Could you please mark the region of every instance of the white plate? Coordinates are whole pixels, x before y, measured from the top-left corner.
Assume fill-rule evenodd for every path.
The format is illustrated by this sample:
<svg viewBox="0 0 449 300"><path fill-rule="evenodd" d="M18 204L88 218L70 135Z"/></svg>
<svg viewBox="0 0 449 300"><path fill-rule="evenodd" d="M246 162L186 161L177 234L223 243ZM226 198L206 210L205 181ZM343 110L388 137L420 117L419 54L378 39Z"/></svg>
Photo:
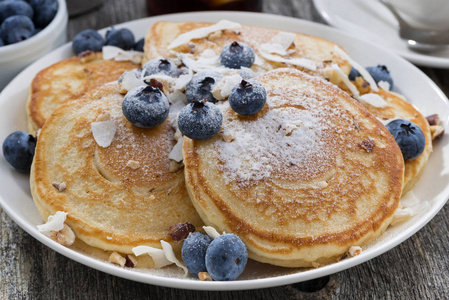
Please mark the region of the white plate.
<svg viewBox="0 0 449 300"><path fill-rule="evenodd" d="M76 261L101 271L132 280L158 285L178 288L202 290L238 290L270 287L308 280L340 271L352 267L375 257L394 247L409 237L430 221L446 202L449 195L448 175L449 171L449 138L445 137L439 141L421 178L412 191L420 201L429 201L430 209L422 212L409 221L399 226L389 228L383 237L371 245L359 256L320 268L306 271L276 267L251 261L238 281L226 282L202 282L191 278L185 279L179 269L174 268L142 270L123 269L106 262L97 260L62 246L36 231L36 225L43 223L30 195L28 176L18 173L8 166L2 155L0 155L0 204L10 217L26 231L41 242L58 252ZM425 115L439 112L448 133L447 123L449 115L449 107L447 99L437 86L417 68L401 58L384 50L376 45L361 41L347 34L323 25L281 16L254 13L224 12L211 12L209 13L192 13L169 15L138 20L118 25L117 28L126 27L132 30L137 37L142 37L152 23L159 20L198 21L216 22L221 19L227 19L247 24L268 26L279 29L306 33L329 39L342 45L357 61L366 66L382 63L388 66L395 80L396 91L404 93ZM25 106L28 88L33 77L40 69L71 55L70 44L66 44L33 64L16 77L4 90L0 95L0 142L10 133L17 130L26 130Z"/></svg>
<svg viewBox="0 0 449 300"><path fill-rule="evenodd" d="M408 49L405 42L398 35L398 24L396 20L388 9L376 0L314 0L315 7L324 19L331 25L348 32L360 38L373 42L386 48L400 55L410 61L418 65L439 68L449 68L449 48L444 49L428 54L424 54L412 51Z"/></svg>

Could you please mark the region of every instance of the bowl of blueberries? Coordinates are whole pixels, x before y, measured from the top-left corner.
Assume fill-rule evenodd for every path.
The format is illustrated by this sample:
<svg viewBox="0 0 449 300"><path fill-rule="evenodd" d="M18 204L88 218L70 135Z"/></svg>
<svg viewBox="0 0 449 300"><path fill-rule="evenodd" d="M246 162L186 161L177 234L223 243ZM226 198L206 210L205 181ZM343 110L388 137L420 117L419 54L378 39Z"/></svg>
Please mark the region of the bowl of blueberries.
<svg viewBox="0 0 449 300"><path fill-rule="evenodd" d="M0 0L0 91L4 88L9 81L28 65L47 53L66 42L67 38L67 30L68 14L65 0Z"/></svg>

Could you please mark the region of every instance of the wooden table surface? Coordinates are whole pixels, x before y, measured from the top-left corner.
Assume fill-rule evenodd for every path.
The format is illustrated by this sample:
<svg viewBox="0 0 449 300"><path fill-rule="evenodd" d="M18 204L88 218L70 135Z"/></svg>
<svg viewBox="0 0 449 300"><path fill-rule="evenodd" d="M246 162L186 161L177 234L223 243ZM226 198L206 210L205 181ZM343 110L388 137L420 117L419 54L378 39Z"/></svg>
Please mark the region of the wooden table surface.
<svg viewBox="0 0 449 300"><path fill-rule="evenodd" d="M40 243L16 225L4 211L0 209L0 299L197 299L346 299L449 299L449 217L449 205L446 205L424 228L403 243L381 256L353 268L315 281L257 290L222 292L202 292L167 288L134 282L106 274L73 261L59 254ZM89 28L98 29L130 20L146 17L146 9L145 0L105 0L103 6L91 12L69 20L68 29L68 38L72 39L77 32ZM284 15L324 23L314 7L311 0L264 0L263 12ZM449 70L421 68L445 93L449 97Z"/></svg>

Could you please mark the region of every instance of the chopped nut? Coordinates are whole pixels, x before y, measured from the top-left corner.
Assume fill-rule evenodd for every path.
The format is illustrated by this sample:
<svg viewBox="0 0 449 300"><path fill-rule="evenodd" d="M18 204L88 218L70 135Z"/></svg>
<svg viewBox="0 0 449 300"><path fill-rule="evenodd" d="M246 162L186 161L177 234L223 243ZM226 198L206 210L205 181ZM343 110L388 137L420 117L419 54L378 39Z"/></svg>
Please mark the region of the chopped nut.
<svg viewBox="0 0 449 300"><path fill-rule="evenodd" d="M348 257L353 257L358 255L362 253L362 248L358 246L351 246L348 251L347 254Z"/></svg>
<svg viewBox="0 0 449 300"><path fill-rule="evenodd" d="M123 257L118 253L114 251L114 253L113 251L109 257L109 262L119 265L122 267L124 267L126 263L126 259Z"/></svg>
<svg viewBox="0 0 449 300"><path fill-rule="evenodd" d="M184 223L179 223L170 227L169 231L169 235L173 238L174 241L180 241L186 239L190 232L195 232L195 226L188 222Z"/></svg>
<svg viewBox="0 0 449 300"><path fill-rule="evenodd" d="M356 144L367 151L365 152L371 153L373 150L375 146L375 144L373 140L365 140L367 139L363 140L361 144Z"/></svg>
<svg viewBox="0 0 449 300"><path fill-rule="evenodd" d="M429 125L433 126L434 125L440 125L440 121L439 116L438 114L434 114L432 115L426 117L426 118L429 124Z"/></svg>
<svg viewBox="0 0 449 300"><path fill-rule="evenodd" d="M208 272L199 272L198 274L198 278L202 281L212 281L212 277L210 276Z"/></svg>
<svg viewBox="0 0 449 300"><path fill-rule="evenodd" d="M125 266L130 268L134 268L137 264L137 260L134 256L130 255L126 255L125 258L126 259Z"/></svg>
<svg viewBox="0 0 449 300"><path fill-rule="evenodd" d="M444 127L439 125L432 125L434 126L430 126L430 129L432 140L442 137L444 134Z"/></svg>
<svg viewBox="0 0 449 300"><path fill-rule="evenodd" d="M169 172L173 172L172 173L177 171L183 167L184 165L182 161L181 162L177 162L174 160L170 160L169 168Z"/></svg>
<svg viewBox="0 0 449 300"><path fill-rule="evenodd" d="M223 133L222 136L222 140L226 142L233 142L235 139L233 135L225 133Z"/></svg>
<svg viewBox="0 0 449 300"><path fill-rule="evenodd" d="M51 231L50 235L50 239L51 238L60 244L67 247L72 246L75 240L75 235L71 228L68 225L64 223L63 227L64 228L59 231Z"/></svg>
<svg viewBox="0 0 449 300"><path fill-rule="evenodd" d="M132 160L130 160L128 161L126 166L134 170L139 168L140 166L140 162Z"/></svg>
<svg viewBox="0 0 449 300"><path fill-rule="evenodd" d="M64 191L66 189L66 185L65 182L53 182L52 185L60 192Z"/></svg>
<svg viewBox="0 0 449 300"><path fill-rule="evenodd" d="M111 115L107 112L104 111L97 117L96 122L108 121L111 120Z"/></svg>
<svg viewBox="0 0 449 300"><path fill-rule="evenodd" d="M151 78L148 84L152 87L154 88L158 88L161 92L163 92L164 84L161 82L153 78Z"/></svg>

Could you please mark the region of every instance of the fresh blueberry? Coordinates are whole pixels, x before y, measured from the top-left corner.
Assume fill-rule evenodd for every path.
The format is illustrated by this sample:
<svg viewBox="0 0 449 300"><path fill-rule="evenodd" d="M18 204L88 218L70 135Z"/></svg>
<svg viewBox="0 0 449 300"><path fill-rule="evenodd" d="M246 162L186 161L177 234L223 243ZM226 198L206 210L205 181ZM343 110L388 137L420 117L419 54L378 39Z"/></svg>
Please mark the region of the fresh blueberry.
<svg viewBox="0 0 449 300"><path fill-rule="evenodd" d="M36 143L36 139L31 135L26 132L22 131L16 131L7 136L3 143L3 154L7 162L13 166L17 171L25 173L29 172L31 167L35 151Z"/></svg>
<svg viewBox="0 0 449 300"><path fill-rule="evenodd" d="M80 53L88 50L98 52L102 51L102 47L103 47L105 42L102 36L96 31L91 29L87 29L77 34L74 38L72 44L72 48L76 55Z"/></svg>
<svg viewBox="0 0 449 300"><path fill-rule="evenodd" d="M176 65L171 61L167 59L152 59L145 64L142 69L143 71L143 77L156 74L162 74L167 75L173 77L178 77L179 75L179 71Z"/></svg>
<svg viewBox="0 0 449 300"><path fill-rule="evenodd" d="M21 1L9 0L5 0L7 1L0 2L0 24L6 19L11 16L19 15L23 15L29 17L27 18L33 19L33 15L34 15L33 9L27 2Z"/></svg>
<svg viewBox="0 0 449 300"><path fill-rule="evenodd" d="M133 33L128 29L124 28L116 30L117 29L112 28L112 29L107 31L106 36L106 40L105 44L118 47L124 50L129 50L134 46L135 42L135 38Z"/></svg>
<svg viewBox="0 0 449 300"><path fill-rule="evenodd" d="M181 110L178 116L178 127L184 135L194 140L201 140L213 137L220 129L222 122L222 115L220 109L212 103L201 100L199 101L195 100Z"/></svg>
<svg viewBox="0 0 449 300"><path fill-rule="evenodd" d="M56 14L58 9L58 0L30 0L29 2L35 13L33 20L37 28L44 28L52 21Z"/></svg>
<svg viewBox="0 0 449 300"><path fill-rule="evenodd" d="M248 255L246 247L239 237L233 234L223 234L213 240L206 251L206 267L209 274L214 280L221 281L226 281L235 280L243 271L246 265L248 259Z"/></svg>
<svg viewBox="0 0 449 300"><path fill-rule="evenodd" d="M351 67L351 70L348 76L349 79L353 81L355 81L356 77L360 77L361 75L355 68Z"/></svg>
<svg viewBox="0 0 449 300"><path fill-rule="evenodd" d="M388 123L386 127L391 133L398 144L401 150L403 157L405 161L414 159L418 157L424 151L426 143L425 137L420 127L413 123L409 121L401 119L397 119Z"/></svg>
<svg viewBox="0 0 449 300"><path fill-rule="evenodd" d="M381 81L384 81L389 83L389 90L393 90L393 80L391 75L387 67L383 65L376 65L378 66L367 67L366 69L370 74L376 82L377 84Z"/></svg>
<svg viewBox="0 0 449 300"><path fill-rule="evenodd" d="M220 60L221 64L229 68L238 69L244 67L250 68L253 64L255 60L255 54L251 47L245 43L236 41L232 43L225 46L222 51L220 55Z"/></svg>
<svg viewBox="0 0 449 300"><path fill-rule="evenodd" d="M158 88L154 88L150 86L140 86L130 90L125 96L122 105L122 109L125 116L133 125L143 128L151 128L163 123L166 119L169 113L169 103L166 97Z"/></svg>
<svg viewBox="0 0 449 300"><path fill-rule="evenodd" d="M195 100L201 100L205 99L209 102L216 103L217 99L213 96L211 92L215 84L221 80L222 76L220 73L208 71L203 71L195 74L187 85L186 88L186 97L188 102L190 103Z"/></svg>
<svg viewBox="0 0 449 300"><path fill-rule="evenodd" d="M258 113L264 106L266 102L267 96L265 89L261 83L253 80L247 81L243 80L232 89L228 100L231 107L234 111L241 115L249 116Z"/></svg>
<svg viewBox="0 0 449 300"><path fill-rule="evenodd" d="M0 37L4 42L7 45L19 42L27 39L32 36L35 29L34 25L30 18L22 15L18 15L16 16L12 16L8 18L1 24L0 29Z"/></svg>
<svg viewBox="0 0 449 300"><path fill-rule="evenodd" d="M138 51L143 52L144 50L144 38L142 38L136 42L133 46L132 48L136 51Z"/></svg>
<svg viewBox="0 0 449 300"><path fill-rule="evenodd" d="M212 240L208 235L199 232L195 232L190 234L184 241L181 253L183 261L190 273L198 277L198 272L207 272L205 260L206 251L208 247Z"/></svg>
<svg viewBox="0 0 449 300"><path fill-rule="evenodd" d="M248 80L256 76L255 72L248 68L244 67L243 67L238 70L239 74L244 80Z"/></svg>

